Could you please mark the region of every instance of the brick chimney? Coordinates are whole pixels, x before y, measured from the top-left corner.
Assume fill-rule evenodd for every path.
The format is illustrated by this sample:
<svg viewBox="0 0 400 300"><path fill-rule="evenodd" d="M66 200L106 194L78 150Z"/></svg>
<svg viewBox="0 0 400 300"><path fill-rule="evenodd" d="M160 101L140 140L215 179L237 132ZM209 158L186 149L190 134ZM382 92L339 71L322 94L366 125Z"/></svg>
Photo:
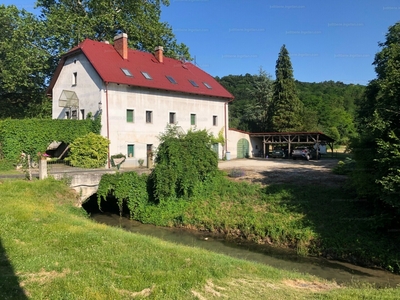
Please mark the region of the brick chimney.
<svg viewBox="0 0 400 300"><path fill-rule="evenodd" d="M155 48L155 56L157 60L161 63L163 63L163 47L161 46L159 46Z"/></svg>
<svg viewBox="0 0 400 300"><path fill-rule="evenodd" d="M128 58L128 37L126 33L120 33L114 37L114 46L115 50L119 53L124 60L127 60Z"/></svg>

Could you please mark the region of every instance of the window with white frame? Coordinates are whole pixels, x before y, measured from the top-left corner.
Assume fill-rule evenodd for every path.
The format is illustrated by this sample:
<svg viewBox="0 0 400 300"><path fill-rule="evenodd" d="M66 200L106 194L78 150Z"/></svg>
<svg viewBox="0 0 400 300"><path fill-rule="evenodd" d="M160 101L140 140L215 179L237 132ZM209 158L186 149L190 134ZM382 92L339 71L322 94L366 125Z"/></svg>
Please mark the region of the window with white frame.
<svg viewBox="0 0 400 300"><path fill-rule="evenodd" d="M213 126L218 126L218 118L215 114L213 117Z"/></svg>
<svg viewBox="0 0 400 300"><path fill-rule="evenodd" d="M134 157L134 144L128 144L127 147L127 157Z"/></svg>
<svg viewBox="0 0 400 300"><path fill-rule="evenodd" d="M126 121L130 123L134 123L134 110L132 109L127 109L126 112Z"/></svg>
<svg viewBox="0 0 400 300"><path fill-rule="evenodd" d="M191 125L196 125L196 114L190 114L190 121Z"/></svg>
<svg viewBox="0 0 400 300"><path fill-rule="evenodd" d="M151 111L146 111L146 123L152 123L153 121L153 112Z"/></svg>
<svg viewBox="0 0 400 300"><path fill-rule="evenodd" d="M170 112L169 115L169 123L172 124L176 124L176 113L174 112Z"/></svg>

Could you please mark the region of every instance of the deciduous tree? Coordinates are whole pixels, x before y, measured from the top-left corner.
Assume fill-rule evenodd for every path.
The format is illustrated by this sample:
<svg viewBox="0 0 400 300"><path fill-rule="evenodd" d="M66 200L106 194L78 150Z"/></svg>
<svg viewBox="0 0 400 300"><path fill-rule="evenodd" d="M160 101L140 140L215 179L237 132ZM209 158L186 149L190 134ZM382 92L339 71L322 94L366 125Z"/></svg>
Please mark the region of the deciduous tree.
<svg viewBox="0 0 400 300"><path fill-rule="evenodd" d="M44 91L46 83L46 79L49 74L50 64L50 56L45 47L44 27L42 23L38 21L34 15L23 10L19 10L14 6L8 6L0 5L0 74L0 118L10 117L14 118L31 117L37 117L45 115L49 115L50 110L49 100L45 98Z"/></svg>
<svg viewBox="0 0 400 300"><path fill-rule="evenodd" d="M364 196L373 201L377 201L380 205L396 211L400 215L400 22L389 28L385 42L379 44L381 51L376 54L374 62L377 77L369 83L363 99L360 104L358 113L360 138L353 142L353 151L358 165L354 175L354 181L359 195Z"/></svg>

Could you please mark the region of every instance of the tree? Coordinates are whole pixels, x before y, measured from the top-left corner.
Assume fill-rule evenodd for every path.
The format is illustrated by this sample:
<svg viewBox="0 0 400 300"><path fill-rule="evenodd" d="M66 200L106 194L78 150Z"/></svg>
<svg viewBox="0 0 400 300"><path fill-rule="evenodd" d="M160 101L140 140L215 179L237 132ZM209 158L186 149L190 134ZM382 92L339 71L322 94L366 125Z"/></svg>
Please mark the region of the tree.
<svg viewBox="0 0 400 300"><path fill-rule="evenodd" d="M45 97L44 92L50 68L50 56L44 46L45 38L43 34L44 30L43 24L36 19L34 15L29 13L24 10L20 11L14 6L8 6L0 5L0 50L0 103L1 107L0 114L0 118L10 117L14 118L50 116L51 108L50 101Z"/></svg>
<svg viewBox="0 0 400 300"><path fill-rule="evenodd" d="M357 165L353 178L358 194L377 203L382 208L386 207L390 211L395 211L400 216L400 21L389 28L385 42L379 44L381 51L376 54L373 63L377 76L374 80L370 81L363 98L360 102L358 112L359 138L353 141L352 146L354 155Z"/></svg>
<svg viewBox="0 0 400 300"><path fill-rule="evenodd" d="M249 90L249 94L251 98L251 102L247 106L244 111L244 116L245 114L247 120L252 121L258 126L256 131L260 132L264 132L268 131L269 117L269 108L272 101L272 86L273 82L270 75L268 75L261 67L258 75L253 77L254 79L252 87Z"/></svg>
<svg viewBox="0 0 400 300"><path fill-rule="evenodd" d="M276 79L273 85L273 100L270 106L270 111L269 113L271 122L270 126L270 130L278 132L286 132L299 130L301 127L301 113L303 109L303 104L299 99L296 92L295 81L293 77L293 71L288 51L284 44L281 48L276 65Z"/></svg>
<svg viewBox="0 0 400 300"><path fill-rule="evenodd" d="M112 41L116 33L120 31L127 33L129 37L129 46L136 49L152 52L156 46L164 46L166 56L186 58L184 59L190 59L188 48L183 44L178 44L170 26L165 22L160 22L161 6L169 6L169 0L148 0L144 1L130 0L126 1L122 0L115 0L111 1L101 0L38 0L37 7L41 9L41 13L40 20L46 24L48 39L48 50L56 58L75 46L86 38L101 41Z"/></svg>

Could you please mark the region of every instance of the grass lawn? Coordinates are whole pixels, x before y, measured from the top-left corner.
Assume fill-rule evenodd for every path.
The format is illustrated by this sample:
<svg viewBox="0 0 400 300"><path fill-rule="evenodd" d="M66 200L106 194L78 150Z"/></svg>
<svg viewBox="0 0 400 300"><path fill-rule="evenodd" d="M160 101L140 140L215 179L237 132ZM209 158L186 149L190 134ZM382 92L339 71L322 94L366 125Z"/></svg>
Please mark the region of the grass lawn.
<svg viewBox="0 0 400 300"><path fill-rule="evenodd" d="M334 283L303 274L275 269L267 266L235 259L203 250L174 244L95 223L88 219L82 209L73 206L75 195L61 183L51 179L41 181L0 181L0 299L200 299L395 299L400 299L400 289L385 289L377 290L367 286L359 287L342 287Z"/></svg>

